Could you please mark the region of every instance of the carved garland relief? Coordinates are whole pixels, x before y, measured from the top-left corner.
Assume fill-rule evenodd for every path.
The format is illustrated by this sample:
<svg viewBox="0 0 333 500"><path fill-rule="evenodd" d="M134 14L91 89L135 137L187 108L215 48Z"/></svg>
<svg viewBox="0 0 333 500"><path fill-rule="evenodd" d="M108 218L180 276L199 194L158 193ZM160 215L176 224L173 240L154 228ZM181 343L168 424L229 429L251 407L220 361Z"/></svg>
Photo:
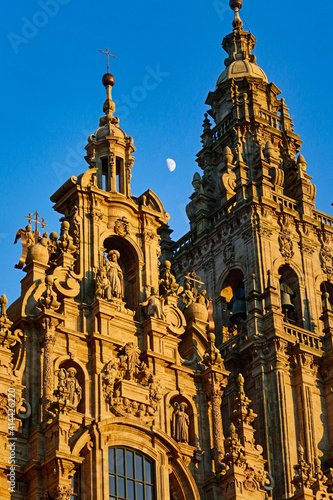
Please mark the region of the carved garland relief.
<svg viewBox="0 0 333 500"><path fill-rule="evenodd" d="M162 399L161 387L154 374L150 371L145 363L140 360L140 349L132 342L126 344L118 355L110 360L104 368L102 375L102 382L104 398L113 413L118 416L131 416L148 420L152 420L157 411L161 397Z"/></svg>

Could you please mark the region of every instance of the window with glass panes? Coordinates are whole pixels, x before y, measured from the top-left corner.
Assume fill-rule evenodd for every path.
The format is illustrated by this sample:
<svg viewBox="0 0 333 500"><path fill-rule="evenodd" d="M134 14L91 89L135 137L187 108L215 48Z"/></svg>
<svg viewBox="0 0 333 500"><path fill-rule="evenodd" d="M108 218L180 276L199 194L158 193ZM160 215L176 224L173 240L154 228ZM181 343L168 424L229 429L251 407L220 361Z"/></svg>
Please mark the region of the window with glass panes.
<svg viewBox="0 0 333 500"><path fill-rule="evenodd" d="M120 500L154 500L154 462L149 459L144 455L134 450L127 448L118 448L109 448L109 498Z"/></svg>

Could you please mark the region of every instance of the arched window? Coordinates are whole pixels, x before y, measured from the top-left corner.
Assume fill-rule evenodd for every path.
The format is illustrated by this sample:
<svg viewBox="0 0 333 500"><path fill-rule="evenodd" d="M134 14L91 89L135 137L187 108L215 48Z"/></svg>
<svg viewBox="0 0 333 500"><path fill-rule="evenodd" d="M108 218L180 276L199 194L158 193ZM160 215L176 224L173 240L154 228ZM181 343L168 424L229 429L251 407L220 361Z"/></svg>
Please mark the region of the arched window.
<svg viewBox="0 0 333 500"><path fill-rule="evenodd" d="M220 294L222 298L221 302L222 304L222 342L225 342L238 333L244 332L246 329L246 323L245 323L247 315L246 310L246 303L245 290L243 280L243 274L241 270L237 269L231 271L225 279L223 283L222 289Z"/></svg>
<svg viewBox="0 0 333 500"><path fill-rule="evenodd" d="M302 305L298 278L296 273L287 263L279 268L280 282L281 307L284 315L284 321L293 324L303 327L303 318Z"/></svg>
<svg viewBox="0 0 333 500"><path fill-rule="evenodd" d="M137 451L127 448L118 447L116 448L109 448L109 499L126 500L155 500L154 483L154 462L141 453Z"/></svg>

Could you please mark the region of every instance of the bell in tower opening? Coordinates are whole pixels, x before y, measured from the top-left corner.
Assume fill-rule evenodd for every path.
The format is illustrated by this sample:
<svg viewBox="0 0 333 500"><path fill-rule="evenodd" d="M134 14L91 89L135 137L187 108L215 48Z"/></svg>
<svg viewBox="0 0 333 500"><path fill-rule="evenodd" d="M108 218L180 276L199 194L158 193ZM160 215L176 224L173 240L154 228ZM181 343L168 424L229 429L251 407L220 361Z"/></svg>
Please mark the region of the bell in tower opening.
<svg viewBox="0 0 333 500"><path fill-rule="evenodd" d="M233 296L229 304L229 308L231 308L232 316L231 314L230 322L234 325L238 325L246 319L246 312L245 293L245 289L242 281L237 287Z"/></svg>

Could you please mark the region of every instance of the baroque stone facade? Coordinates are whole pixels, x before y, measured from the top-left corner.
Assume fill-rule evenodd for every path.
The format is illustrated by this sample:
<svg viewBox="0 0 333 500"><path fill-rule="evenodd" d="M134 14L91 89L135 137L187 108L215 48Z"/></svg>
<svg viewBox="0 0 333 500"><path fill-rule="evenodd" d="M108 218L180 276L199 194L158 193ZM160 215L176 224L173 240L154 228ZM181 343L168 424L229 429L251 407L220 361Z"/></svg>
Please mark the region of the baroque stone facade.
<svg viewBox="0 0 333 500"><path fill-rule="evenodd" d="M150 189L138 197L131 195L131 174L135 150L133 139L120 128L111 94L115 79L109 72L102 78L107 94L99 129L88 138L87 150L88 171L69 179L51 198L61 216L60 237L56 232L39 234L30 224L16 233L23 246L18 268L25 270L20 297L8 309L5 294L0 298L0 495L2 499L161 500L329 499L333 498L333 252L332 248L333 220L315 209L315 189L300 151L301 141L296 135L284 100L278 98L279 91L256 63L252 51L256 42L254 36L244 30L239 14L241 0L229 1L235 13L232 32L222 43L229 56L215 90L208 95L209 115L216 123L212 126L206 114L198 163L204 174L193 176L194 191L187 209L191 231L176 243L170 239L169 217L158 197ZM8 461L15 438L16 456L12 470ZM29 218L43 224L37 213ZM7 480L15 476L14 486Z"/></svg>

